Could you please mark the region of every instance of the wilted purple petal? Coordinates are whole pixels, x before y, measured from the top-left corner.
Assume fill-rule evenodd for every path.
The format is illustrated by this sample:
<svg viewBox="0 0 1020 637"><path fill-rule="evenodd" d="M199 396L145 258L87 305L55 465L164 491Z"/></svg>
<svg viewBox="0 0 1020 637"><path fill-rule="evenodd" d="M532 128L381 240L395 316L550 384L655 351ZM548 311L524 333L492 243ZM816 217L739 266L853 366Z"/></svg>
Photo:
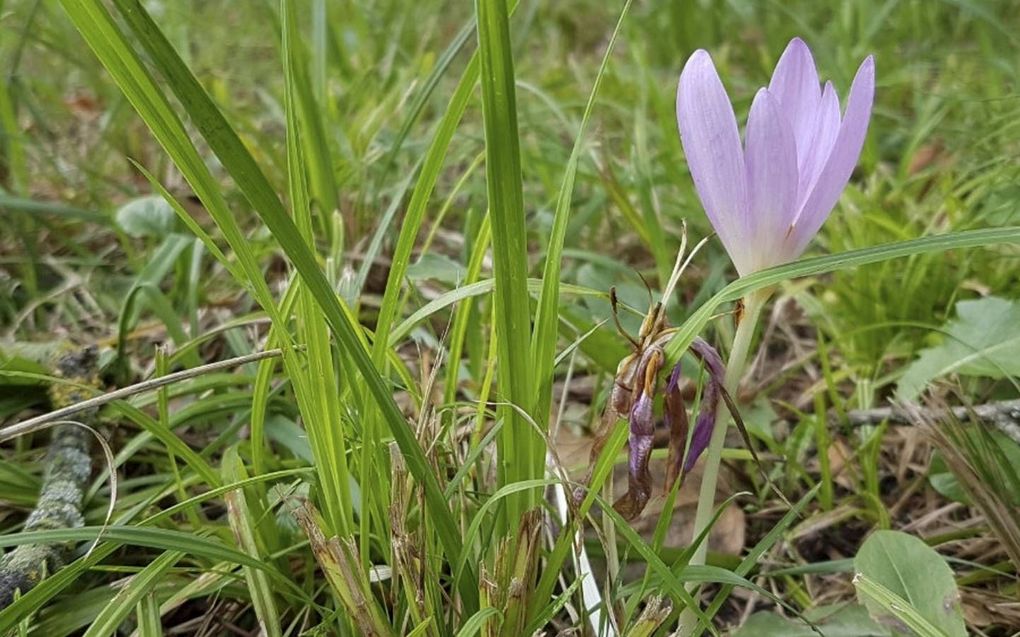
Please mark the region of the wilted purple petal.
<svg viewBox="0 0 1020 637"><path fill-rule="evenodd" d="M697 50L688 60L680 76L677 97L677 118L683 148L696 190L708 217L730 255L739 254L750 238L746 225L748 201L743 153L735 116L731 104L709 54L703 50Z"/></svg>
<svg viewBox="0 0 1020 637"><path fill-rule="evenodd" d="M724 384L725 368L723 361L717 350L701 337L695 337L692 341L690 347L691 351L699 357L707 367L711 378L717 380L720 385Z"/></svg>
<svg viewBox="0 0 1020 637"><path fill-rule="evenodd" d="M665 423L670 432L669 437L665 490L669 490L680 475L683 463L683 456L689 431L689 422L682 394L679 387L679 382L681 375L681 364L679 361L674 367L668 381L664 398L664 411Z"/></svg>
<svg viewBox="0 0 1020 637"><path fill-rule="evenodd" d="M655 421L653 411L653 398L643 394L635 404L630 416L629 443L629 471L631 487L633 488L635 482L641 483L648 472L648 463L653 444Z"/></svg>
<svg viewBox="0 0 1020 637"><path fill-rule="evenodd" d="M759 244L755 249L741 251L731 256L739 273L745 275L777 262L796 258L796 254L776 254L782 252L786 233L778 233L774 229L789 227L793 221L796 210L798 182L797 152L793 134L785 117L780 112L778 102L768 89L761 88L758 92L751 107L746 128L746 141L745 162L747 174L750 216L749 223L755 242Z"/></svg>
<svg viewBox="0 0 1020 637"><path fill-rule="evenodd" d="M846 109L838 135L825 165L795 222L796 249L801 252L827 218L849 180L861 152L869 123L874 94L874 58L868 55L857 72L851 88Z"/></svg>
<svg viewBox="0 0 1020 637"><path fill-rule="evenodd" d="M708 447L715 425L720 393L719 385L711 376L707 383L703 394L701 407L695 423L693 432L683 468L683 473L687 474L693 467L699 457Z"/></svg>
<svg viewBox="0 0 1020 637"><path fill-rule="evenodd" d="M708 445L716 423L716 416L725 380L725 369L721 358L716 350L710 344L697 336L691 343L691 351L697 355L703 362L708 372L708 379L703 393L700 411L695 423L690 445L684 462L683 473L688 473L694 465L700 455L704 452Z"/></svg>
<svg viewBox="0 0 1020 637"><path fill-rule="evenodd" d="M652 436L654 429L653 398L643 392L635 403L630 415L630 434L632 439L636 436Z"/></svg>
<svg viewBox="0 0 1020 637"><path fill-rule="evenodd" d="M675 391L678 389L681 376L682 364L681 362L677 362L670 374L666 388L667 393Z"/></svg>
<svg viewBox="0 0 1020 637"><path fill-rule="evenodd" d="M798 156L809 147L815 127L816 114L821 94L821 87L815 64L810 49L801 38L793 38L778 61L769 85L769 91L775 96L792 127Z"/></svg>

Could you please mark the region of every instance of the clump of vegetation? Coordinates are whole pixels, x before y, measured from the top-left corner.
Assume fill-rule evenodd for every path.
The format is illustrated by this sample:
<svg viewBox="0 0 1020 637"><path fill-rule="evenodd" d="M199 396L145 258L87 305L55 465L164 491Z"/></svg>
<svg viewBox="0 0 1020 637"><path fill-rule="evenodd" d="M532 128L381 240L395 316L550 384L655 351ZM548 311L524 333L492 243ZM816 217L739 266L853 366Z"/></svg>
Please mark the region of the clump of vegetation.
<svg viewBox="0 0 1020 637"><path fill-rule="evenodd" d="M1017 405L1020 211L1016 45L1010 3L726 3L474 2L143 2L139 0L10 0L0 7L0 425L0 634L685 635L1010 635L1017 629L1020 409Z"/></svg>

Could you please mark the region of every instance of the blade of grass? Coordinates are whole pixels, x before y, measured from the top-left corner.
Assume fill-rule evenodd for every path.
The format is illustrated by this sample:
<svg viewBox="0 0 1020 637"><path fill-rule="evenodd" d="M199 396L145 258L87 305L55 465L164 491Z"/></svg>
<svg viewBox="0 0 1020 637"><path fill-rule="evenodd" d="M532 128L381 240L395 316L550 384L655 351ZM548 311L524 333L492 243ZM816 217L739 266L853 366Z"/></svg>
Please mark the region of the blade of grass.
<svg viewBox="0 0 1020 637"><path fill-rule="evenodd" d="M104 542L94 548L91 553L71 563L45 579L6 608L0 611L0 634L5 634L21 621L36 611L73 583L83 573L114 553L123 544L119 542ZM274 472L249 478L243 481L222 486L204 492L188 500L169 507L141 521L140 526L158 523L201 503L218 497L235 489L301 475L309 476L310 468L301 468ZM121 517L116 523L125 524L135 516L129 514ZM135 511L147 510L148 504L143 502ZM104 531L104 538L108 537Z"/></svg>
<svg viewBox="0 0 1020 637"><path fill-rule="evenodd" d="M511 47L508 8L505 0L475 0L481 71L482 106L486 153L487 200L492 222L492 239L494 267L499 390L502 401L518 406L528 415L533 411L532 374L529 359L531 332L529 299L526 280L528 271L523 201L523 189L516 107L516 89ZM500 486L542 476L544 456L541 437L516 410L504 407L500 411L509 424L502 429L498 444ZM513 495L508 501L501 535L509 536L524 513L538 502L537 493L527 490Z"/></svg>
<svg viewBox="0 0 1020 637"><path fill-rule="evenodd" d="M272 637L282 637L279 615L272 592L270 579L266 572L245 566L243 570L246 583L260 628L260 633ZM256 540L257 520L252 519L252 513L248 506L244 490L240 489L227 493L225 497L228 510L228 521L238 545L242 550L256 560L265 560ZM235 447L231 447L224 455L222 463L225 477L236 480L242 480L248 477Z"/></svg>
<svg viewBox="0 0 1020 637"><path fill-rule="evenodd" d="M436 185L454 133L464 114L478 78L479 68L477 51L471 58L446 109L424 158L420 172L404 216L394 250L377 321L376 332L384 335L389 333L389 329L399 310L400 292L414 246L425 215L427 205ZM384 362L386 349L390 346L387 338L377 338L373 344L372 357L376 365L381 368Z"/></svg>
<svg viewBox="0 0 1020 637"><path fill-rule="evenodd" d="M732 282L699 307L677 331L665 348L669 361L676 361L687 348L695 336L700 333L711 319L719 306L724 303L738 300L750 293L790 279L826 273L913 255L967 248L986 247L1003 244L1020 245L1020 227L986 228L935 235L904 241L893 242L856 250L806 259L760 271Z"/></svg>
<svg viewBox="0 0 1020 637"><path fill-rule="evenodd" d="M219 542L198 536L190 532L129 526L87 526L72 528L25 532L0 536L0 546L5 547L27 544L90 541L100 536L108 543L155 548L167 551L182 551L188 554L260 569L267 569L265 564Z"/></svg>
<svg viewBox="0 0 1020 637"><path fill-rule="evenodd" d="M352 535L354 526L346 448L334 358L328 328L312 292L300 281L294 281L298 285L296 311L298 343L306 346L307 374L306 381L310 394L300 390L297 395L316 462L319 481L325 496L322 501L330 534ZM307 250L314 253L314 237L310 188L314 189L315 167L329 162L329 156L321 157L310 166L307 159L327 153L320 143L313 143L313 139L322 135L321 126L311 93L312 89L305 73L306 64L304 51L300 49L295 3L283 0L280 5L287 131L286 144L289 196L295 223Z"/></svg>
<svg viewBox="0 0 1020 637"><path fill-rule="evenodd" d="M782 536L790 525L799 517L806 506L817 494L819 487L816 485L803 496L770 530L748 553L734 571L736 575L745 576L758 564L762 557ZM732 590L732 586L724 585L706 609L705 616L709 618L713 618L725 602ZM694 635L700 635L708 626L708 621L700 620Z"/></svg>
<svg viewBox="0 0 1020 637"><path fill-rule="evenodd" d="M182 551L168 550L153 560L130 580L102 610L85 633L83 637L106 637L114 634L127 617L143 599L148 596L155 586L165 579L167 571L177 563L184 555Z"/></svg>
<svg viewBox="0 0 1020 637"><path fill-rule="evenodd" d="M162 627L161 616L159 610L159 606L154 593L150 592L143 597L137 605L136 610L139 637L159 637L163 634Z"/></svg>
<svg viewBox="0 0 1020 637"><path fill-rule="evenodd" d="M946 633L933 625L907 601L881 584L858 572L853 579L853 583L858 592L863 596L874 601L893 617L897 619L915 635L919 637L947 637Z"/></svg>

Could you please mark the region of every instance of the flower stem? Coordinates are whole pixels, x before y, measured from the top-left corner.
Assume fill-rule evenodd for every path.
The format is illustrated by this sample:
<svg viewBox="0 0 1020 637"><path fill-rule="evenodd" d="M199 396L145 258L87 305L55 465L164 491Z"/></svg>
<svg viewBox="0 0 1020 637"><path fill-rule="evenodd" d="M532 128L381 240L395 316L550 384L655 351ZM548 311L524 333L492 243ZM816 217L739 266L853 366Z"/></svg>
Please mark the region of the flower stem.
<svg viewBox="0 0 1020 637"><path fill-rule="evenodd" d="M716 489L722 453L730 421L730 415L723 400L719 406L716 423L706 454L692 538L697 538L710 523L714 510ZM736 400L739 383L744 373L753 335L761 311L770 294L768 290L760 290L752 293L743 299L743 312L738 324L727 364L725 379L726 391ZM682 613L680 623L681 635L690 636L697 623L694 614L688 609ZM689 565L705 565L709 542L707 538L697 548L690 560ZM695 586L691 584L687 589L692 592Z"/></svg>

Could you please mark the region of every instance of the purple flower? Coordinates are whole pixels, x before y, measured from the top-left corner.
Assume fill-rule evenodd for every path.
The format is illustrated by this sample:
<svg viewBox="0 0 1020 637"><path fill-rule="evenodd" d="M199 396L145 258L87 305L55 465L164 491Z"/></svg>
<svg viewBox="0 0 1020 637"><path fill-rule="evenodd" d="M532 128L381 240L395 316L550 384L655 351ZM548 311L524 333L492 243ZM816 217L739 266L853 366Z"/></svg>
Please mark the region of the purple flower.
<svg viewBox="0 0 1020 637"><path fill-rule="evenodd" d="M860 66L853 81L845 109L841 116L839 98L830 81L822 89L810 50L800 38L792 39L781 57L768 87L759 89L750 108L743 145L732 106L708 52L699 49L688 60L680 76L677 97L677 116L681 140L697 193L710 220L741 276L798 258L821 227L848 182L861 151L869 123L874 93L874 59L869 55Z"/></svg>

